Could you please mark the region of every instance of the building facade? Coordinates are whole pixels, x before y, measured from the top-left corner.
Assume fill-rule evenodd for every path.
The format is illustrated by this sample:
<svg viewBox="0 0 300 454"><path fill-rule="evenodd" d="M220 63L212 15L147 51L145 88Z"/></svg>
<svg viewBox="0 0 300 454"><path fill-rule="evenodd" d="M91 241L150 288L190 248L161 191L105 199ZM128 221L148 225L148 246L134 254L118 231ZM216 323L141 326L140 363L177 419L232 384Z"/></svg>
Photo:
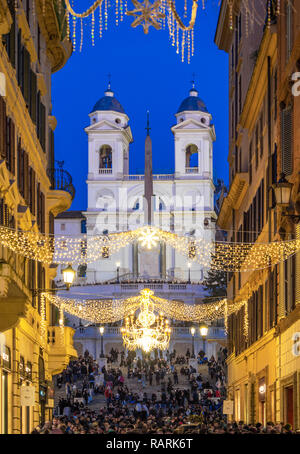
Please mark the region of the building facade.
<svg viewBox="0 0 300 454"><path fill-rule="evenodd" d="M147 224L145 213L146 173L152 172L152 158L145 165L145 175L129 175L129 148L132 138L128 116L109 86L103 97L96 103L90 114L90 125L85 130L88 136L88 176L87 180L88 206L85 211L69 211L59 214L55 220L55 235L78 235L85 234L88 242L89 236L134 230ZM176 125L171 128L174 136L175 173L166 175L152 175L153 188L151 224L164 230L186 235L192 240L201 238L208 242L214 241L216 216L214 204L213 161L213 145L215 134L211 116L193 85L187 98L181 103L176 115ZM158 296L191 304L201 303L204 295L202 284L206 271L195 263L188 265L187 258L162 243L150 251L137 243L125 247L115 254L105 254L95 263L78 267L76 279L70 292L76 297L76 293L94 299L98 296L120 298L135 296L144 288L150 288ZM97 358L100 346L100 335L97 327L80 327L73 338L79 353L87 349ZM183 354L193 345L190 327L173 321L174 328L169 348ZM225 342L225 335L223 326L210 327L205 351L211 357ZM104 342L105 354L112 348L123 349L120 326L105 327ZM195 339L197 352L204 346L198 330ZM70 326L79 326L79 321L67 315ZM56 280L58 286L62 284L61 268L59 268ZM146 143L151 147L149 135Z"/></svg>
<svg viewBox="0 0 300 454"><path fill-rule="evenodd" d="M229 54L229 126L230 134L228 158L230 186L227 197L223 201L218 220L219 227L228 231L228 240L235 242L271 242L299 238L298 218L285 215L294 214L299 210L299 134L298 129L300 98L292 95L292 79L294 72L299 71L300 1L295 1L270 2L270 9L257 2L251 17L247 8L248 2L233 1L233 27L230 29L231 15L230 4L226 0L222 2L215 40L218 47ZM300 258L299 253L289 259L267 269L246 273L231 273L228 277L228 296L232 301L247 300L248 324L248 337L244 335L245 307L229 318L228 398L234 400L234 412L231 418L249 423L273 421L289 423L296 429L300 428L299 385L300 360L297 340L299 336L299 274ZM290 206L283 209L277 204L274 190L282 173L293 186Z"/></svg>
<svg viewBox="0 0 300 454"><path fill-rule="evenodd" d="M54 216L70 207L74 194L71 177L62 169L55 169L53 138L56 120L51 111L51 74L64 66L72 51L72 45L65 36L63 22L64 11L59 11L54 1L20 1L0 0L0 83L0 225L11 228L48 234L54 233ZM72 345L73 330L67 327L63 332L56 324L56 313L48 304L44 306L39 290L52 288L52 281L56 272L55 268L19 256L6 248L4 243L0 249L0 356L0 433L30 433L33 428L51 416L53 404L51 384L52 375L62 370L76 352ZM29 390L32 398L27 399Z"/></svg>

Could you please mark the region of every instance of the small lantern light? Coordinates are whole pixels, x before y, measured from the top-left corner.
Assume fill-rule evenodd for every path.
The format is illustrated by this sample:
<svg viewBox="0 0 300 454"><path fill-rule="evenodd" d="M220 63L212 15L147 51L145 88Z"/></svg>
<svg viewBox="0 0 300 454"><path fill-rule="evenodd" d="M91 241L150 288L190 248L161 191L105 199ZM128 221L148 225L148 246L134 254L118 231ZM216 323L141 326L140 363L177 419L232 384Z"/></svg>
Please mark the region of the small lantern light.
<svg viewBox="0 0 300 454"><path fill-rule="evenodd" d="M99 329L101 336L104 334L104 328L102 325Z"/></svg>
<svg viewBox="0 0 300 454"><path fill-rule="evenodd" d="M278 183L273 186L277 205L282 206L288 206L290 202L291 193L293 184L288 182L285 177L285 173L282 173L278 182Z"/></svg>
<svg viewBox="0 0 300 454"><path fill-rule="evenodd" d="M208 332L208 326L206 324L202 324L200 327L200 333L203 338L205 338L207 336Z"/></svg>
<svg viewBox="0 0 300 454"><path fill-rule="evenodd" d="M195 334L195 328L193 327L192 326L191 331L192 336L196 335Z"/></svg>
<svg viewBox="0 0 300 454"><path fill-rule="evenodd" d="M71 265L69 265L64 269L62 271L64 283L66 284L67 289L69 289L72 284L73 283L75 278L75 274L76 274Z"/></svg>

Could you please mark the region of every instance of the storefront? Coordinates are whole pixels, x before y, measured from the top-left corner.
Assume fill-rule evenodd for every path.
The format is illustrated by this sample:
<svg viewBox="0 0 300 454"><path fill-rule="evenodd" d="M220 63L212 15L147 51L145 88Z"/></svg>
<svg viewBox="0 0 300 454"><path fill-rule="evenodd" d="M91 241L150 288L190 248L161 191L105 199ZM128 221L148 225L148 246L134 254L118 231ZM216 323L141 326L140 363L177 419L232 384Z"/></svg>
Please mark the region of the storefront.
<svg viewBox="0 0 300 454"><path fill-rule="evenodd" d="M28 360L25 365L25 360L23 356L20 356L19 369L21 390L21 394L20 417L20 428L21 434L27 434L31 433L33 422L33 405L29 402L22 398L23 391L23 387L33 387L32 380L32 364ZM22 402L29 403L23 406Z"/></svg>
<svg viewBox="0 0 300 454"><path fill-rule="evenodd" d="M12 379L11 374L11 351L8 346L4 345L1 351L0 375L1 381L0 399L1 417L0 422L1 434L8 434L10 431L10 420L9 415L11 415L11 399L9 399L9 395L11 388Z"/></svg>
<svg viewBox="0 0 300 454"><path fill-rule="evenodd" d="M259 380L258 387L258 391L259 411L259 421L264 427L266 423L266 384L265 377L264 377Z"/></svg>

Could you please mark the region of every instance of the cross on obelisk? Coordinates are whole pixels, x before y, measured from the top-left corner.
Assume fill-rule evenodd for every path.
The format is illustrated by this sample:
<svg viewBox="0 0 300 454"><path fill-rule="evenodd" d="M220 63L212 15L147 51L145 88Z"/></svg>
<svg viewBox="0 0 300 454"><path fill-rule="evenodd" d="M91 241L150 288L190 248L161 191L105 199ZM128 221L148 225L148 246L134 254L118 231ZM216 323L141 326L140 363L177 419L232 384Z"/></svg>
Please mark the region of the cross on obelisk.
<svg viewBox="0 0 300 454"><path fill-rule="evenodd" d="M145 142L145 166L144 189L144 195L146 207L145 212L145 219L147 224L151 226L152 220L152 208L153 186L152 161L152 142L150 136L150 132L149 111L147 111L147 127L146 125L147 134Z"/></svg>
<svg viewBox="0 0 300 454"><path fill-rule="evenodd" d="M195 79L196 75L194 72L192 75L191 85L192 83L192 88L195 88Z"/></svg>
<svg viewBox="0 0 300 454"><path fill-rule="evenodd" d="M108 76L108 90L112 89L111 88L111 73L108 73L107 78Z"/></svg>

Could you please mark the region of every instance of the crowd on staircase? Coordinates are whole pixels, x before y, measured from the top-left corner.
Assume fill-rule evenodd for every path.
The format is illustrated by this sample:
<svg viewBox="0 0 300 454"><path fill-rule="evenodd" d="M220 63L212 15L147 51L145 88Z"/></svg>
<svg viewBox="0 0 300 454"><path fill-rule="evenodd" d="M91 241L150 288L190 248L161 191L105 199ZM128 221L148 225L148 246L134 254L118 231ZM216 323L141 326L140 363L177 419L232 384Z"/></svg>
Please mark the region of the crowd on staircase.
<svg viewBox="0 0 300 454"><path fill-rule="evenodd" d="M226 394L225 384L226 378L226 349L221 349L216 357L206 358L204 352L200 351L195 359L197 364L201 365L203 372L198 372L190 361L191 355L188 349L185 355L176 355L176 351L163 356L158 354L151 358L146 355L138 359L130 351L126 358L124 352L111 351L109 364L100 371L97 363L87 351L75 361L71 362L65 371L57 377L57 388L65 392L58 402L56 414L51 422L46 422L43 427L37 427L33 433L64 433L68 434L103 433L155 433L159 434L188 433L291 433L291 427L270 423L265 427L259 424L247 425L243 421L228 423L222 412L222 403ZM101 396L102 400L96 408L92 408L90 404L94 396Z"/></svg>

